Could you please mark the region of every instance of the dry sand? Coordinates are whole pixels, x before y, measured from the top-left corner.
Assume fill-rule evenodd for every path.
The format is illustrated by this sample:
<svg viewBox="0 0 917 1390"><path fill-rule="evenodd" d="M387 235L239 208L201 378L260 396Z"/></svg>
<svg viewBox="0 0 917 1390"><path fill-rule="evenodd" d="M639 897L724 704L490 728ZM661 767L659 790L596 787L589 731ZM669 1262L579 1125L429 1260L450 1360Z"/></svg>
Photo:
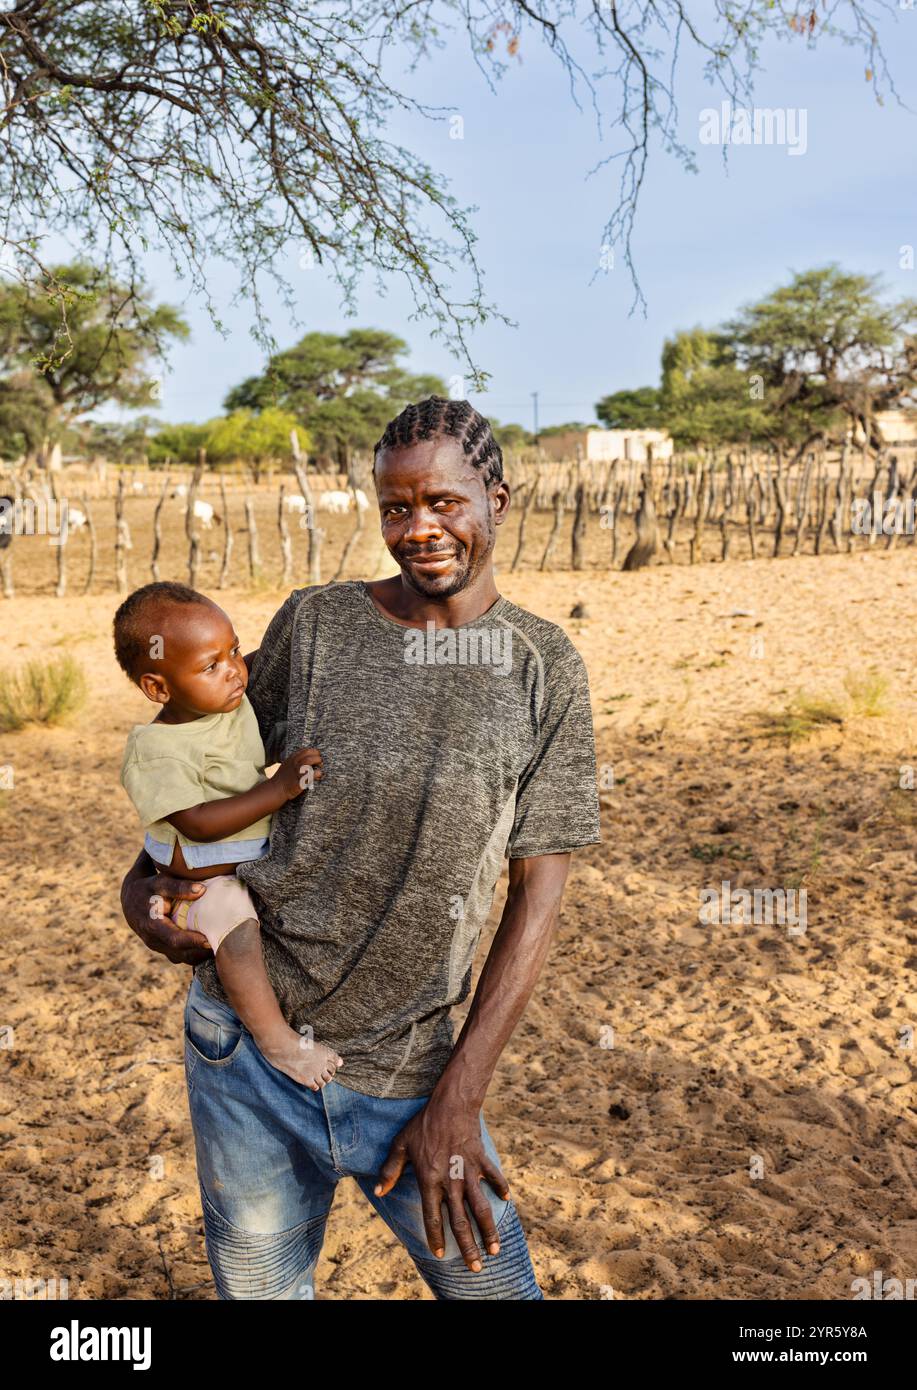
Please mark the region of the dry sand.
<svg viewBox="0 0 917 1390"><path fill-rule="evenodd" d="M547 1298L849 1298L856 1275L917 1276L917 1149L914 1052L900 1030L917 1022L917 791L900 788L900 767L917 763L917 685L910 641L916 557L907 551L616 573L505 574L497 582L510 599L564 625L589 665L600 763L615 775L602 797L604 843L575 855L559 933L535 995L495 1074L486 1108ZM126 732L149 708L118 672L108 645L114 594L58 600L27 595L1 605L5 663L67 649L92 673L92 698L70 726L0 736L0 763L14 766L15 789L0 797L0 884L4 905L1 1025L14 1028L14 1045L0 1050L0 1278L67 1277L75 1299L211 1298L181 1064L181 1010L189 972L147 952L120 919L117 884L138 848L138 826L116 779ZM316 1280L321 1299L430 1298L404 1253L349 1180L341 1183ZM780 709L798 688L837 694L846 673L874 666L889 678L891 707L884 717L858 717L792 746L755 735L755 711ZM699 924L699 891L727 880L732 886L806 888L808 930L794 938L783 925ZM223 594L246 645L255 645L283 592ZM568 618L578 600L590 616Z"/></svg>

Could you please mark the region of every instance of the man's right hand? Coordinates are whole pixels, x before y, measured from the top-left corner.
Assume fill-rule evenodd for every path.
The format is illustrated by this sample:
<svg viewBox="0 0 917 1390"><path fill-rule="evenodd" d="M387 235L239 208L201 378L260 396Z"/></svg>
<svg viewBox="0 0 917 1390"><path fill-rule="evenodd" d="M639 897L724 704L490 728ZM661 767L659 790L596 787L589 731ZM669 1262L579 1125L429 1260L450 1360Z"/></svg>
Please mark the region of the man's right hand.
<svg viewBox="0 0 917 1390"><path fill-rule="evenodd" d="M200 933L178 927L170 917L175 900L198 898L206 889L205 884L164 874L127 879L122 887L121 902L123 915L128 924L148 948L164 955L173 962L195 966L213 955L205 937Z"/></svg>

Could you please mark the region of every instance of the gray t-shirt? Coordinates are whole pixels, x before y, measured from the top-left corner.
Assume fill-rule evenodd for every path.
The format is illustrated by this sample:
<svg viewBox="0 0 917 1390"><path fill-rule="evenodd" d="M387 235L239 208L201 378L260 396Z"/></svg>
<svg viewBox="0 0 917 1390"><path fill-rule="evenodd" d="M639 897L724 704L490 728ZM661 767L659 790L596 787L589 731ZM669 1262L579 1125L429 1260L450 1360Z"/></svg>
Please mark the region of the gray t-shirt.
<svg viewBox="0 0 917 1390"><path fill-rule="evenodd" d="M267 972L288 1021L340 1051L346 1063L335 1079L361 1093L402 1098L430 1094L454 1046L449 1008L467 998L478 937L490 910L503 859L567 851L600 841L592 715L585 664L562 629L500 597L484 615L454 629L410 629L379 612L363 580L294 590L272 620L253 665L248 692L271 762L309 745L321 750L325 778L274 814L268 856L240 865L239 874L257 896ZM211 959L196 970L206 991L226 1001Z"/></svg>

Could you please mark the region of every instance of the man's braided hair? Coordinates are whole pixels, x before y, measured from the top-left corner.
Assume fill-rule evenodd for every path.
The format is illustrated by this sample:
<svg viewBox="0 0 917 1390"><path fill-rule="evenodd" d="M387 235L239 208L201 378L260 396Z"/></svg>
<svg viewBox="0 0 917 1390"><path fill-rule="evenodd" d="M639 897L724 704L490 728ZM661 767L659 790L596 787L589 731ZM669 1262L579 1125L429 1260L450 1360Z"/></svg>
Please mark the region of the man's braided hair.
<svg viewBox="0 0 917 1390"><path fill-rule="evenodd" d="M374 461L381 451L409 446L421 441L443 436L457 439L473 467L484 471L485 488L503 480L503 461L502 450L494 438L489 422L465 400L452 400L433 395L419 403L409 405L389 423L374 450Z"/></svg>

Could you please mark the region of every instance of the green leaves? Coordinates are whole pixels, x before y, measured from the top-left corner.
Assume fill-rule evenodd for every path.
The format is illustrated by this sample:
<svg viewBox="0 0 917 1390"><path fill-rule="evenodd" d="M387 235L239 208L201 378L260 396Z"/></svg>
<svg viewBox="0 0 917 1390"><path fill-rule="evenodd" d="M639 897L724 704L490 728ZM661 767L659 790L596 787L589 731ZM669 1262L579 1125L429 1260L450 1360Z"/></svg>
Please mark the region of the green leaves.
<svg viewBox="0 0 917 1390"><path fill-rule="evenodd" d="M149 403L147 366L151 358L161 356L168 340L187 337L189 329L176 309L150 302L141 283L130 287L117 281L107 272L83 260L51 268L46 276L36 276L25 282L0 282L0 370L12 374L31 367L50 386L54 410L66 422L110 400L128 406Z"/></svg>

